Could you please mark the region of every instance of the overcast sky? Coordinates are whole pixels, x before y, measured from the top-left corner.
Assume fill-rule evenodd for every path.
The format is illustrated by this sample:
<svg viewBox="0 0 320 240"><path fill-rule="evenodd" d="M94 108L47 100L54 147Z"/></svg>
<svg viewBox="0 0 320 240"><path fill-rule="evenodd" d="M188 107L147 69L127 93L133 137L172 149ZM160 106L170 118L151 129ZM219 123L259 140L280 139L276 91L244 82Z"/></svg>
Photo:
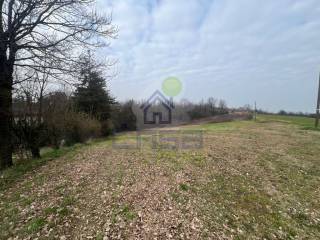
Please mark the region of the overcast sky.
<svg viewBox="0 0 320 240"><path fill-rule="evenodd" d="M119 27L118 39L112 40L109 48L99 52L100 56L108 57L119 60L115 68L118 73L116 77L108 82L112 93L118 100L146 98L155 90L161 87L161 83L167 76L175 76L181 80L184 88L180 98L185 98L196 101L209 97L213 97L225 99L229 106L242 106L246 104L253 104L256 99L259 108L272 111L283 109L294 111L313 112L315 108L318 76L320 69L320 0L270 0L266 1L258 0L98 0L99 9L105 11L112 9L113 15L113 23Z"/></svg>

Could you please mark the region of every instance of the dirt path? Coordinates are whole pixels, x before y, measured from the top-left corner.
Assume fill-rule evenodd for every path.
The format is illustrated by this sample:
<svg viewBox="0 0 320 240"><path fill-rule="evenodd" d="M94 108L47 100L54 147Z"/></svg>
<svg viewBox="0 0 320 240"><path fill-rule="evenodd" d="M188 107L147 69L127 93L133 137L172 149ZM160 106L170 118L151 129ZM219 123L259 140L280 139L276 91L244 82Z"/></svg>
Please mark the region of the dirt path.
<svg viewBox="0 0 320 240"><path fill-rule="evenodd" d="M204 148L199 150L172 151L164 150L152 151L148 149L137 150L113 149L110 141L83 148L76 153L68 154L64 157L50 162L25 176L24 179L0 194L0 237L4 239L183 239L288 239L318 239L320 235L319 193L320 165L320 136L318 132L302 131L295 127L276 123L265 123L261 124L249 124L244 127L230 131L206 131L204 138Z"/></svg>

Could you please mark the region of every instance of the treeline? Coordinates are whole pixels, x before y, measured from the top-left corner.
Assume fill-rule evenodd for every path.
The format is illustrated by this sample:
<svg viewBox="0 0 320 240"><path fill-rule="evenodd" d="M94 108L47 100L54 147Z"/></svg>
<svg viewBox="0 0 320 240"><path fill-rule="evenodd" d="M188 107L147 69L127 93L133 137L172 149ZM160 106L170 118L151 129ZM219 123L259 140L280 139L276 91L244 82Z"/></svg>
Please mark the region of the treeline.
<svg viewBox="0 0 320 240"><path fill-rule="evenodd" d="M41 137L51 130L49 115L51 109L46 109L45 101L50 101L55 96L49 97L46 86L50 81L54 81L58 84L71 83L78 73L78 69L82 62L79 58L80 53L88 50L95 51L109 45L109 39L116 39L118 28L112 24L111 14L97 12L95 1L70 0L48 1L17 1L5 0L1 1L0 24L0 170L4 169L13 165L13 157L18 144L33 151L33 155L38 155L38 145L48 141L46 137ZM65 119L64 126L58 129L66 136L65 129L76 129L83 119L87 122L94 124L93 118L103 125L108 119L102 111L100 116L94 115L95 108L89 111L83 106L77 105L76 94L72 93L68 102L68 108L63 108L64 112L68 112L67 117L58 119ZM71 118L79 122L70 124ZM111 65L110 61L105 61L106 65Z"/></svg>
<svg viewBox="0 0 320 240"><path fill-rule="evenodd" d="M50 83L51 78L49 73L45 72L33 76L29 81L25 81L19 85L15 92L13 100L13 144L14 152L21 158L27 158L31 157L36 158L40 158L40 148L44 146L49 146L57 148L63 145L70 145L83 142L95 137L106 136L112 133L111 108L115 101L110 95L106 87L106 80L103 76L98 64L88 54L81 56L81 64L75 87L73 91L61 90L52 90L57 85Z"/></svg>
<svg viewBox="0 0 320 240"><path fill-rule="evenodd" d="M229 110L225 101L216 99L212 97L206 100L203 100L197 103L194 103L184 99L178 102L173 103L174 107L172 110L172 124L186 123L193 120L219 115L226 114L230 111ZM137 128L137 121L141 121L143 118L143 112L140 108L144 102L142 101L137 101L132 100L119 103L113 104L112 111L111 121L113 128L114 132L136 130ZM156 103L154 107L157 111L161 111L161 103Z"/></svg>
<svg viewBox="0 0 320 240"><path fill-rule="evenodd" d="M102 137L111 135L117 132L137 130L137 119L143 119L143 110L135 111L144 103L132 100L124 102L118 102L112 97L107 88L106 84L106 80L100 64L99 65L89 53L81 56L79 60L79 64L73 87L70 89L67 88L55 90L56 84L51 82L52 78L52 72L43 71L33 75L29 80L21 82L14 93L12 108L13 108L13 124L12 129L14 154L20 158L40 158L40 149L45 146L49 146L57 149L64 145L68 146L78 143L82 143L92 138ZM172 112L173 123L184 123L194 120L240 111L251 112L253 111L249 105L235 109L229 109L225 101L211 97L206 100L194 103L184 99L175 103ZM278 114L283 115L306 116L311 116L301 113L293 113L282 110ZM271 114L262 110L257 110L258 113L262 113ZM162 103L158 103L160 108Z"/></svg>
<svg viewBox="0 0 320 240"><path fill-rule="evenodd" d="M78 77L78 83L76 87L73 91L61 90L50 91L50 85L45 74L39 75L37 79L32 79L29 83L25 82L18 89L15 94L13 104L14 122L13 120L14 150L15 154L20 158L40 158L40 149L45 146L49 146L57 149L64 145L68 146L78 143L82 143L92 138L108 136L117 132L137 130L137 115L142 114L144 111L134 112L134 109L139 109L142 103L137 101L132 100L120 103L115 100L110 94L106 87L106 81L93 60L88 56L84 56L83 63L84 62ZM174 122L187 122L191 120L229 113L228 109L225 101L212 98L207 100L194 103L183 100L174 104L173 116Z"/></svg>
<svg viewBox="0 0 320 240"><path fill-rule="evenodd" d="M274 115L289 116L306 117L314 118L315 116L315 114L306 113L300 112L296 112L281 110L277 112L270 112L265 110L259 109L258 108L257 113L260 114Z"/></svg>
<svg viewBox="0 0 320 240"><path fill-rule="evenodd" d="M78 143L82 143L87 141L92 138L103 137L108 136L117 132L135 130L137 129L137 120L144 113L140 109L142 102L132 100L120 103L112 97L107 88L102 66L88 53L81 56L78 62L80 63L73 80L68 80L68 82L74 82L73 87L58 89L51 72L43 71L33 75L29 80L23 81L17 86L15 91L12 105L13 111L13 123L12 127L13 143L12 145L15 156L21 159L32 158L40 158L40 148L47 146L58 149L62 146L68 146ZM184 123L191 120L229 113L225 100L210 98L208 100L195 103L183 100L174 104L174 108L172 113L174 123ZM134 109L139 109L139 111L134 111Z"/></svg>
<svg viewBox="0 0 320 240"><path fill-rule="evenodd" d="M197 103L193 103L187 100L183 100L176 104L175 107L176 111L174 112L181 115L185 113L187 114L187 118L186 120L190 119L191 120L199 119L218 115L227 114L229 110L228 109L226 102L223 100L211 97L206 100L201 100L201 101ZM182 120L184 119L179 119Z"/></svg>
<svg viewBox="0 0 320 240"><path fill-rule="evenodd" d="M309 117L315 117L315 114L306 113L300 112L292 112L288 111L290 112L284 110L280 110L277 114L279 115L288 116L294 116Z"/></svg>

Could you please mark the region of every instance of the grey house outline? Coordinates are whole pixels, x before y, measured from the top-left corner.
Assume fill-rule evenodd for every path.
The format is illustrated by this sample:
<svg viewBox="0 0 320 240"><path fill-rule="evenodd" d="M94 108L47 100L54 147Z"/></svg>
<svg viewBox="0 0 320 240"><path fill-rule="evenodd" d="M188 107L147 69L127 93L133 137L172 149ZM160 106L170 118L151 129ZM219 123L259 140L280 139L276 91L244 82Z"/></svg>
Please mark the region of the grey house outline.
<svg viewBox="0 0 320 240"><path fill-rule="evenodd" d="M174 109L174 107L173 102L169 100L158 90L156 90L149 98L145 103L140 106L140 109L143 109L144 124L156 124L156 116L160 117L159 118L159 124L170 124L172 121L172 109ZM153 112L152 115L152 120L148 120L147 117L148 112L149 108L158 100L164 107L164 108L168 110L168 120L163 120L162 117L162 112Z"/></svg>

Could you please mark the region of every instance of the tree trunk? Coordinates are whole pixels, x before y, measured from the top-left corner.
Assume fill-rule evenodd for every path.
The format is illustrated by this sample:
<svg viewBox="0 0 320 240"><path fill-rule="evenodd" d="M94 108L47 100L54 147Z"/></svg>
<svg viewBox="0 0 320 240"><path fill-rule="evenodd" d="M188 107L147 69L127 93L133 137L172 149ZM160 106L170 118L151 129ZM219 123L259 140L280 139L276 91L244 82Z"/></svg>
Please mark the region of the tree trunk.
<svg viewBox="0 0 320 240"><path fill-rule="evenodd" d="M13 164L12 159L12 150L13 152L12 143L12 120L13 122L12 115L12 73L10 70L6 56L6 52L0 51L0 170L8 167Z"/></svg>
<svg viewBox="0 0 320 240"><path fill-rule="evenodd" d="M37 147L33 147L32 149L31 147L32 158L36 158L37 159L41 158L40 153L40 149Z"/></svg>

